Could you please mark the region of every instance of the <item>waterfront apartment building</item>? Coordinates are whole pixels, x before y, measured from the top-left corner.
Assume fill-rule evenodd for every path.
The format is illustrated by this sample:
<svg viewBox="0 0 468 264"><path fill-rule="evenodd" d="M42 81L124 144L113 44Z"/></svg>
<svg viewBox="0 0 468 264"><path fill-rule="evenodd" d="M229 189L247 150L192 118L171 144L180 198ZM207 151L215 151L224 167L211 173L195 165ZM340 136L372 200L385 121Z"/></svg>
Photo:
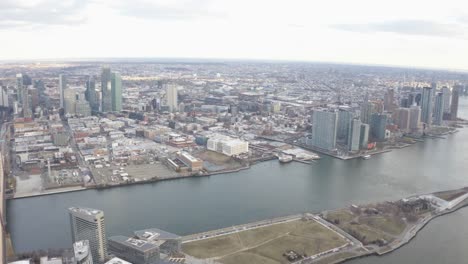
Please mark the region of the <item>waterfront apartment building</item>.
<svg viewBox="0 0 468 264"><path fill-rule="evenodd" d="M337 139L344 140L342 139L347 140L348 138L348 134L351 122L354 116L352 112L344 110L340 110L338 113L337 135Z"/></svg>
<svg viewBox="0 0 468 264"><path fill-rule="evenodd" d="M335 112L326 111L322 110L314 110L313 115L312 137L309 143L312 146L331 151L336 149L337 123L338 125L338 114Z"/></svg>
<svg viewBox="0 0 468 264"><path fill-rule="evenodd" d="M109 248L109 253L134 264L156 264L160 262L160 254L158 245L155 243L151 243L147 241L123 236L114 236L109 238L108 243Z"/></svg>
<svg viewBox="0 0 468 264"><path fill-rule="evenodd" d="M459 85L455 85L452 90L452 95L450 115L450 119L453 120L457 120L458 114L459 96L460 92L463 90L463 86Z"/></svg>
<svg viewBox="0 0 468 264"><path fill-rule="evenodd" d="M361 149L366 149L368 148L368 144L369 136L370 126L367 124L361 124L360 137L359 144Z"/></svg>
<svg viewBox="0 0 468 264"><path fill-rule="evenodd" d="M442 125L443 116L444 112L444 105L443 94L442 92L438 92L435 96L434 109L433 119L433 123L438 126Z"/></svg>
<svg viewBox="0 0 468 264"><path fill-rule="evenodd" d="M173 84L167 84L166 87L166 95L167 105L169 108L170 112L176 112L178 109L178 89L177 85Z"/></svg>
<svg viewBox="0 0 468 264"><path fill-rule="evenodd" d="M410 109L410 116L409 127L412 132L416 132L420 129L421 125L420 122L421 114L421 110L419 106L412 106Z"/></svg>
<svg viewBox="0 0 468 264"><path fill-rule="evenodd" d="M349 152L350 151L358 151L360 148L361 127L362 122L358 119L353 119L349 127L348 138L347 143Z"/></svg>
<svg viewBox="0 0 468 264"><path fill-rule="evenodd" d="M94 264L93 262L93 258L91 252L89 242L88 240L81 240L83 241L78 241L74 243L73 244L74 257L76 262L76 264Z"/></svg>
<svg viewBox="0 0 468 264"><path fill-rule="evenodd" d="M238 139L232 138L228 136L220 135L214 135L208 139L207 144L207 149L221 153L228 156L233 156L249 152L249 147L248 142Z"/></svg>
<svg viewBox="0 0 468 264"><path fill-rule="evenodd" d="M444 113L450 113L451 94L450 89L448 87L444 86L442 89L443 98L444 104Z"/></svg>
<svg viewBox="0 0 468 264"><path fill-rule="evenodd" d="M371 117L370 131L372 139L376 140L377 141L385 141L386 130L387 120L388 119L387 115L375 113Z"/></svg>
<svg viewBox="0 0 468 264"><path fill-rule="evenodd" d="M421 121L426 124L430 126L432 122L433 101L432 98L432 88L430 87L424 87L423 90L422 94L421 113Z"/></svg>
<svg viewBox="0 0 468 264"><path fill-rule="evenodd" d="M405 132L409 131L410 127L410 109L408 108L398 108L395 112L396 122L395 122L398 127L401 131Z"/></svg>
<svg viewBox="0 0 468 264"><path fill-rule="evenodd" d="M85 240L89 240L89 247L91 251L92 257L95 262L104 262L107 256L107 243L105 233L104 219L104 215L103 211L88 208L72 207L69 210L71 229L72 239L74 243Z"/></svg>

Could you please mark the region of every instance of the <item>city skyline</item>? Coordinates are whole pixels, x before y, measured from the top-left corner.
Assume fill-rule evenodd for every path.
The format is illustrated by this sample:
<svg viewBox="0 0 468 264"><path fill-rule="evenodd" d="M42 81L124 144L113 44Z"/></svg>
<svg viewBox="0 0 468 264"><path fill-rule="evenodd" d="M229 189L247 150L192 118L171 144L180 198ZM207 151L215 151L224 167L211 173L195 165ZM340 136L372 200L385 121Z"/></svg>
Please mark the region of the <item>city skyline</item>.
<svg viewBox="0 0 468 264"><path fill-rule="evenodd" d="M366 0L350 3L339 1L331 1L313 5L306 1L281 2L255 1L230 1L221 3L209 0L197 1L180 0L174 1L118 1L110 3L102 0L72 1L40 0L32 2L20 1L3 1L0 5L0 14L4 18L0 23L0 35L5 39L15 39L4 43L0 56L5 60L26 59L117 58L202 58L278 60L327 62L468 70L468 65L463 58L468 55L464 48L468 43L467 14L462 11L467 4L457 0L441 3L429 3L424 1L376 3ZM111 45L105 42L93 41L102 37L103 31L110 35L121 35L120 39ZM41 39L32 45L30 39Z"/></svg>

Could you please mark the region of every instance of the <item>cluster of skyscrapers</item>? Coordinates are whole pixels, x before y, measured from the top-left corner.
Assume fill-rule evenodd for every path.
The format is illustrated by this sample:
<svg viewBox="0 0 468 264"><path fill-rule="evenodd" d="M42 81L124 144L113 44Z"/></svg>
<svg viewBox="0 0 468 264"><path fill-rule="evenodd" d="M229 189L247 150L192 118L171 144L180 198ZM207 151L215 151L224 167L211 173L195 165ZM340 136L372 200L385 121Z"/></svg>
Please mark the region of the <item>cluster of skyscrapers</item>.
<svg viewBox="0 0 468 264"><path fill-rule="evenodd" d="M448 87L444 87L438 91L435 82L429 87L423 87L420 93L411 93L402 97L399 106L396 102L394 89L390 89L386 92L383 100L370 101L366 96L359 110L353 110L348 106L341 106L324 109L314 110L312 116L312 131L305 144L327 151L338 151L337 142L348 151L353 152L361 150L367 150L369 142L383 142L390 136L388 128L397 129L402 133L415 133L424 132L424 129L433 125L439 126L443 125L443 120L457 120L458 102L460 91L465 88L456 84L451 91Z"/></svg>
<svg viewBox="0 0 468 264"><path fill-rule="evenodd" d="M85 89L78 87L70 87L67 83L67 76L63 75L59 75L60 107L64 109L65 114L81 116L88 116L93 112L118 112L122 110L122 80L120 74L115 72L111 72L110 68L102 68L100 89L96 85L96 80L95 76L87 76L86 85Z"/></svg>

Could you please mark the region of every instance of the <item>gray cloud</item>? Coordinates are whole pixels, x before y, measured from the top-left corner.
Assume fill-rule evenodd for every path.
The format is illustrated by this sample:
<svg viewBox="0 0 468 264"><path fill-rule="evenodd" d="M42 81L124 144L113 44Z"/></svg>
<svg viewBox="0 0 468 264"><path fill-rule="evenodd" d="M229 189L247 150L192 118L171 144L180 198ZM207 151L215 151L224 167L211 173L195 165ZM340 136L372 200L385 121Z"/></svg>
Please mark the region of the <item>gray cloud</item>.
<svg viewBox="0 0 468 264"><path fill-rule="evenodd" d="M420 20L398 20L394 21L389 21L377 23L361 24L342 24L332 25L333 28L341 30L356 32L367 33L386 32L407 35L432 36L441 37L462 37L466 36L468 29L466 25L455 23L440 23L432 21Z"/></svg>
<svg viewBox="0 0 468 264"><path fill-rule="evenodd" d="M163 1L157 0L153 1L135 0L133 1L124 1L116 2L113 6L121 15L146 19L161 20L187 20L205 17L219 17L223 15L209 10L212 0L181 0Z"/></svg>
<svg viewBox="0 0 468 264"><path fill-rule="evenodd" d="M26 1L6 0L0 0L0 28L15 28L22 27L33 28L38 26L53 25L71 25L83 23L85 21L85 17L81 16L80 12L84 10L89 3L89 0L43 0L30 3Z"/></svg>

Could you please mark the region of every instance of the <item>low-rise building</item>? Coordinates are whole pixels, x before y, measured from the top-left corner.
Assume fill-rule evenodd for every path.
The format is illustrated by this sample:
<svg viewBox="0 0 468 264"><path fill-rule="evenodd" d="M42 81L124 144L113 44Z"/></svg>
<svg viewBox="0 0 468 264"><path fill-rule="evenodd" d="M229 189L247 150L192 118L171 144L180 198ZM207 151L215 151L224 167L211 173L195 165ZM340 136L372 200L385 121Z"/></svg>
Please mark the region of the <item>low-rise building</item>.
<svg viewBox="0 0 468 264"><path fill-rule="evenodd" d="M151 243L147 241L123 236L113 236L108 239L108 249L109 253L130 262L134 264L152 264L159 263L160 259L159 246L155 244Z"/></svg>
<svg viewBox="0 0 468 264"><path fill-rule="evenodd" d="M249 147L248 142L238 139L232 138L228 136L220 135L216 135L208 139L207 144L207 149L218 152L224 154L228 156L233 156L245 153L249 151Z"/></svg>

